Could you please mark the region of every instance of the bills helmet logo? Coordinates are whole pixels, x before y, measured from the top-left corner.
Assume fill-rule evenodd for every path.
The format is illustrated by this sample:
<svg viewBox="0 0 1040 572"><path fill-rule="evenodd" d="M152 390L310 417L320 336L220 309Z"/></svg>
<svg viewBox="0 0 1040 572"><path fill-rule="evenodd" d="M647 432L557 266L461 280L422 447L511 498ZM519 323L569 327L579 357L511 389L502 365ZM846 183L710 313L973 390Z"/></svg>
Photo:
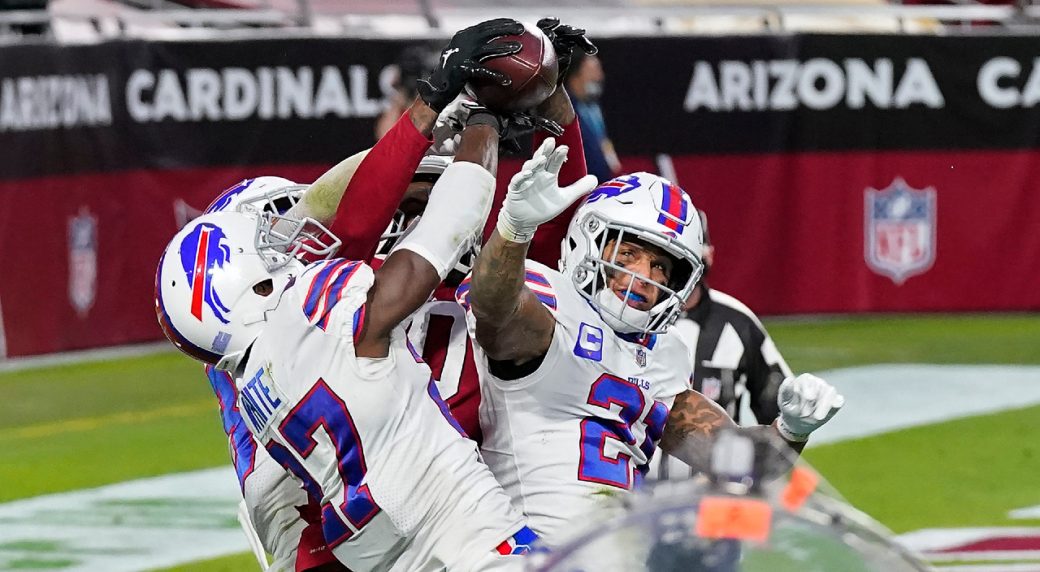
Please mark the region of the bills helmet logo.
<svg viewBox="0 0 1040 572"><path fill-rule="evenodd" d="M205 223L197 225L185 238L180 247L181 262L191 288L191 315L202 322L203 304L207 305L219 321L226 324L230 321L223 316L230 310L222 302L214 288L211 273L216 268L222 268L225 263L229 263L231 255L229 246L222 242L227 239L222 229L212 224Z"/></svg>
<svg viewBox="0 0 1040 572"><path fill-rule="evenodd" d="M865 192L865 257L867 265L876 273L888 277L898 286L909 278L927 271L934 264L936 253L936 192L934 188L919 190L909 187L903 179L897 178L886 188L879 191L869 187Z"/></svg>
<svg viewBox="0 0 1040 572"><path fill-rule="evenodd" d="M234 198L246 190L255 179L246 179L225 190L205 209L204 214L209 214L215 212L220 212L224 210L230 205Z"/></svg>
<svg viewBox="0 0 1040 572"><path fill-rule="evenodd" d="M600 200L615 197L640 187L641 183L638 177L634 175L628 175L615 178L600 185L591 192L586 199L586 204L596 202Z"/></svg>

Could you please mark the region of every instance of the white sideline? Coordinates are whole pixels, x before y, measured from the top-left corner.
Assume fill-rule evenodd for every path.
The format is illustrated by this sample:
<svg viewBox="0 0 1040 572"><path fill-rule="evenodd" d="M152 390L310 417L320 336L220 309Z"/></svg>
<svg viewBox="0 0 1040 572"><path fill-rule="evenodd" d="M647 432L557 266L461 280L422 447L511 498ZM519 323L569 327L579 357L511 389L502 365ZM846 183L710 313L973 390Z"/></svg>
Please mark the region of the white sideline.
<svg viewBox="0 0 1040 572"><path fill-rule="evenodd" d="M48 367L135 357L165 353L176 352L166 340L139 344L59 353L37 356L2 359L4 354L0 354L0 372L17 371Z"/></svg>
<svg viewBox="0 0 1040 572"><path fill-rule="evenodd" d="M1040 403L1040 366L955 365L891 364L857 367L822 372L818 374L834 385L846 398L846 406L829 423L812 435L810 446L857 438L960 418L1031 406Z"/></svg>
<svg viewBox="0 0 1040 572"><path fill-rule="evenodd" d="M249 546L236 520L236 511L239 495L233 469L226 467L131 481L97 488L43 496L0 504L0 570L30 569L69 572L136 572L161 568L247 551Z"/></svg>

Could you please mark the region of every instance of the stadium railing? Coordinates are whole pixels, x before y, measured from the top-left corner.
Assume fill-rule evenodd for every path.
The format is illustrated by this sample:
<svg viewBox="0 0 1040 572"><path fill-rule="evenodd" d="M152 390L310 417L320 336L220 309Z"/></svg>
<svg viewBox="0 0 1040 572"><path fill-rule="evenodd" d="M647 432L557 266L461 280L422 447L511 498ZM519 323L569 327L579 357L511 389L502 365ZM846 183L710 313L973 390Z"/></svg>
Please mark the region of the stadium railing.
<svg viewBox="0 0 1040 572"><path fill-rule="evenodd" d="M76 0L52 3L47 10L0 11L0 40L8 42L28 39L21 31L28 25L37 25L46 32L38 39L63 43L88 43L118 38L152 39L156 40L226 38L229 32L255 37L290 32L301 35L404 38L443 37L453 30L487 18L504 15L532 21L549 14L568 20L585 22L591 33L602 37L645 34L666 35L763 34L793 32L814 32L944 34L984 30L988 33L1040 33L1040 6L981 5L890 5L859 1L826 4L792 3L775 0L771 4L596 7L568 5L553 8L516 6L495 10L486 8L452 7L426 11L383 13L319 10L308 0L298 0L256 8L230 9L159 8L151 10L136 4Z"/></svg>

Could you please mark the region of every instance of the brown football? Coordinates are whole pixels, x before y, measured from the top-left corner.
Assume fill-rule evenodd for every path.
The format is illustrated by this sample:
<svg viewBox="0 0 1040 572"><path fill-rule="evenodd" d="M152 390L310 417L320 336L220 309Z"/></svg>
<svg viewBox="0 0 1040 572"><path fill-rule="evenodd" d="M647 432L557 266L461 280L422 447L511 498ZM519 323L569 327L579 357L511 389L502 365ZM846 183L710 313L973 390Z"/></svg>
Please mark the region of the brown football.
<svg viewBox="0 0 1040 572"><path fill-rule="evenodd" d="M518 41L522 44L521 50L514 54L490 59L480 64L489 69L504 74L513 80L509 86L503 86L489 80L472 80L466 89L478 102L490 109L497 111L521 111L537 106L552 94L556 87L558 75L558 68L556 54L552 44L542 31L536 27L525 24L525 31L519 35L508 35L496 40L501 42Z"/></svg>

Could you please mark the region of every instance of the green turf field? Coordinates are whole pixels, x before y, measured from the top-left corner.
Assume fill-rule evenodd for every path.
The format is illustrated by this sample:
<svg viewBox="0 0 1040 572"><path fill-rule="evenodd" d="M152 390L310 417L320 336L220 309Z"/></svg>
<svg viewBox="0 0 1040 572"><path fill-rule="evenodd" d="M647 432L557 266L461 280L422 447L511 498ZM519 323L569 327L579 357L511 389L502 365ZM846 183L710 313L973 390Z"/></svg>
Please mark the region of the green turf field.
<svg viewBox="0 0 1040 572"><path fill-rule="evenodd" d="M0 374L0 445L6 453L0 467L0 501L124 481L129 479L223 465L229 459L217 412L217 404L198 364L179 354L171 353L125 360ZM1030 523L1005 519L1009 509L1040 503L1040 493L1026 485L1025 476L1040 473L1040 424L1035 423L1040 407L934 425L810 449L806 458L852 502L898 532L925 527ZM1040 364L1040 315L881 317L804 321L766 320L767 327L793 370L813 371L873 363ZM252 557L245 554L175 569L208 572L255 569ZM61 471L54 470L56 459L61 459Z"/></svg>

